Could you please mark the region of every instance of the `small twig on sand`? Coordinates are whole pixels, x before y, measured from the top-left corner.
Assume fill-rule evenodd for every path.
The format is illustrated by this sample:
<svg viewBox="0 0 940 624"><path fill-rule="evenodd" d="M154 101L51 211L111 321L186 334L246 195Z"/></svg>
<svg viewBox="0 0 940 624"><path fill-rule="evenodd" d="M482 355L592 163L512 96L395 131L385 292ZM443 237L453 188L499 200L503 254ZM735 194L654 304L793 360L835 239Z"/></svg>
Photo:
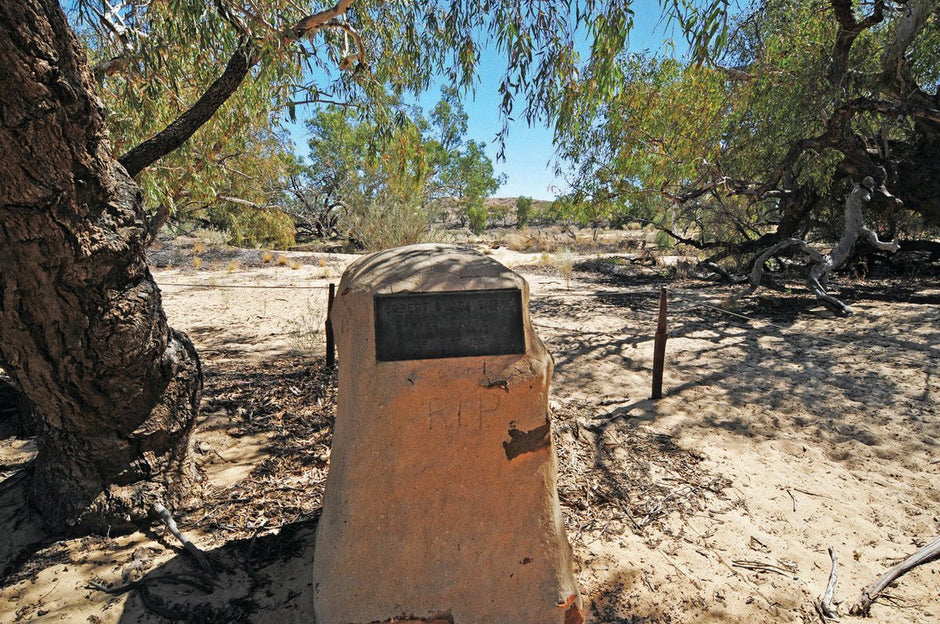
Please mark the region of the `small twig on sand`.
<svg viewBox="0 0 940 624"><path fill-rule="evenodd" d="M792 511L796 513L796 500L790 488L786 488L785 490L790 497L792 502Z"/></svg>
<svg viewBox="0 0 940 624"><path fill-rule="evenodd" d="M208 560L203 552L180 532L175 521L172 517L167 509L160 503L153 504L153 510L161 519L166 525L169 531L182 543L184 547L195 559L202 570L207 574L212 574L213 572Z"/></svg>
<svg viewBox="0 0 940 624"><path fill-rule="evenodd" d="M793 491L799 492L807 495L832 500L830 496L825 495L803 489L793 487L791 488L787 488Z"/></svg>
<svg viewBox="0 0 940 624"><path fill-rule="evenodd" d="M880 593L898 578L917 566L940 558L940 537L938 537L899 564L891 568L874 583L863 591L860 598L850 609L850 615L867 615L873 602L877 599Z"/></svg>
<svg viewBox="0 0 940 624"><path fill-rule="evenodd" d="M831 559L832 565L829 581L826 589L823 595L813 603L820 617L821 621L825 624L831 619L837 619L838 615L832 606L838 573L838 568L836 554L834 547L829 547L828 551Z"/></svg>
<svg viewBox="0 0 940 624"><path fill-rule="evenodd" d="M748 560L732 560L732 566L760 572L771 572L786 576L793 576L796 570L789 567L756 561Z"/></svg>

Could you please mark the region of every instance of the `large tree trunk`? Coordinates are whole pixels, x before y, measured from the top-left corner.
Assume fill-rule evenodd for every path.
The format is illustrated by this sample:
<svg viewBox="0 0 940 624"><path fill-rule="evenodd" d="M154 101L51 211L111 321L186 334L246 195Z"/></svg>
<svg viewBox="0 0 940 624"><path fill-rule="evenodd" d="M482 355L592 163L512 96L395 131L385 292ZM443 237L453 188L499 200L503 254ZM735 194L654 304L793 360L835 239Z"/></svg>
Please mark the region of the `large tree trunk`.
<svg viewBox="0 0 940 624"><path fill-rule="evenodd" d="M167 326L159 291L144 261L145 219L140 190L111 153L104 126L102 107L94 94L85 55L56 0L0 0L0 191L0 364L33 403L40 426L37 435L38 454L32 469L31 501L50 528L85 530L119 526L144 517L155 502L176 505L191 485L192 474L187 458L202 385L199 361L189 338Z"/></svg>

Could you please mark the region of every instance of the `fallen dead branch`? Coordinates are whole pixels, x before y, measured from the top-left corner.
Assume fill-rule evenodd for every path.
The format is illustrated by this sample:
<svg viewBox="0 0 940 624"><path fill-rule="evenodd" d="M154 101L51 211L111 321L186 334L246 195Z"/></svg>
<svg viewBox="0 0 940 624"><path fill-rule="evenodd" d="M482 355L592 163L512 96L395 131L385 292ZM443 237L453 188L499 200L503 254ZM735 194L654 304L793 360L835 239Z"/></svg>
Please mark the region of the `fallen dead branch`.
<svg viewBox="0 0 940 624"><path fill-rule="evenodd" d="M850 615L868 615L872 604L889 585L901 576L918 566L940 558L940 536L897 565L891 568L874 583L864 590L859 599L850 609Z"/></svg>
<svg viewBox="0 0 940 624"><path fill-rule="evenodd" d="M91 580L86 587L116 596L137 589L141 599L148 610L166 619L173 621L207 621L193 616L199 615L190 611L188 607L170 605L165 599L152 593L151 588L159 584L168 584L192 587L206 594L211 594L215 588L204 580L190 574L163 574L165 575L148 577L113 587L95 580Z"/></svg>
<svg viewBox="0 0 940 624"><path fill-rule="evenodd" d="M172 517L167 509L160 503L153 504L153 510L161 519L166 525L169 531L182 543L185 548L194 558L202 570L207 574L212 574L212 569L204 553L180 532L175 521Z"/></svg>
<svg viewBox="0 0 940 624"><path fill-rule="evenodd" d="M94 579L88 582L86 587L112 595L118 595L153 584L166 583L191 586L205 593L210 593L214 592L214 587L203 579L190 574L166 574L159 576L146 577L136 581L131 581L117 586L113 586Z"/></svg>
<svg viewBox="0 0 940 624"><path fill-rule="evenodd" d="M838 573L838 567L836 553L834 547L829 547L828 551L831 559L832 565L829 581L826 589L824 593L814 604L816 610L824 624L831 619L836 619L838 615L832 606Z"/></svg>

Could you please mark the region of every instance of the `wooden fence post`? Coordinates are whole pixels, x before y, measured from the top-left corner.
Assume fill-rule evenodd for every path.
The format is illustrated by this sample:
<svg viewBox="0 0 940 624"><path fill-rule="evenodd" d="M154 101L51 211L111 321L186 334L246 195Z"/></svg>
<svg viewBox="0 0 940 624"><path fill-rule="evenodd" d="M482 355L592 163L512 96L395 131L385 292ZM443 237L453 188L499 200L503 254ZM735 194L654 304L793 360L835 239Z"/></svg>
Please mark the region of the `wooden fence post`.
<svg viewBox="0 0 940 624"><path fill-rule="evenodd" d="M652 389L651 399L658 399L662 398L662 385L666 342L667 338L667 308L666 289L661 287L660 296L660 301L658 321L654 342L653 370Z"/></svg>
<svg viewBox="0 0 940 624"><path fill-rule="evenodd" d="M332 322L332 310L335 294L335 284L331 283L329 285L327 311L325 325L326 349L326 367L331 370L335 365L335 346Z"/></svg>

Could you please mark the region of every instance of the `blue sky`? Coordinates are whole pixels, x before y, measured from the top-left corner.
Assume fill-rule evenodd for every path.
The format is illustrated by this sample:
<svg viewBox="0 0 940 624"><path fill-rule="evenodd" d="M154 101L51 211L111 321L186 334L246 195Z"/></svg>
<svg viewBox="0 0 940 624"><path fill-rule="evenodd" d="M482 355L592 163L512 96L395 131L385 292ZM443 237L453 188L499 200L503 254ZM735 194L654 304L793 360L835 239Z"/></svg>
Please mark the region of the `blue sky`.
<svg viewBox="0 0 940 624"><path fill-rule="evenodd" d="M496 192L496 196L507 197L525 195L538 199L551 200L568 189L563 178L555 177L553 135L549 128L528 126L523 120L510 122L505 144L505 160L497 161L499 146L496 137L502 127L499 111L498 85L505 69L505 61L499 57L494 47L490 46L483 51L479 73L480 79L473 92L465 97L464 106L468 116L468 139L484 142L497 171L506 175L506 181ZM664 42L668 39L674 40L676 49L685 49L685 43L680 34L674 33L675 28L660 20L661 8L659 0L634 0L635 24L630 36L630 46L633 51L664 49ZM304 124L300 121L290 126L292 138L300 154L305 154ZM422 106L427 112L439 98L440 86L438 82L419 99Z"/></svg>

